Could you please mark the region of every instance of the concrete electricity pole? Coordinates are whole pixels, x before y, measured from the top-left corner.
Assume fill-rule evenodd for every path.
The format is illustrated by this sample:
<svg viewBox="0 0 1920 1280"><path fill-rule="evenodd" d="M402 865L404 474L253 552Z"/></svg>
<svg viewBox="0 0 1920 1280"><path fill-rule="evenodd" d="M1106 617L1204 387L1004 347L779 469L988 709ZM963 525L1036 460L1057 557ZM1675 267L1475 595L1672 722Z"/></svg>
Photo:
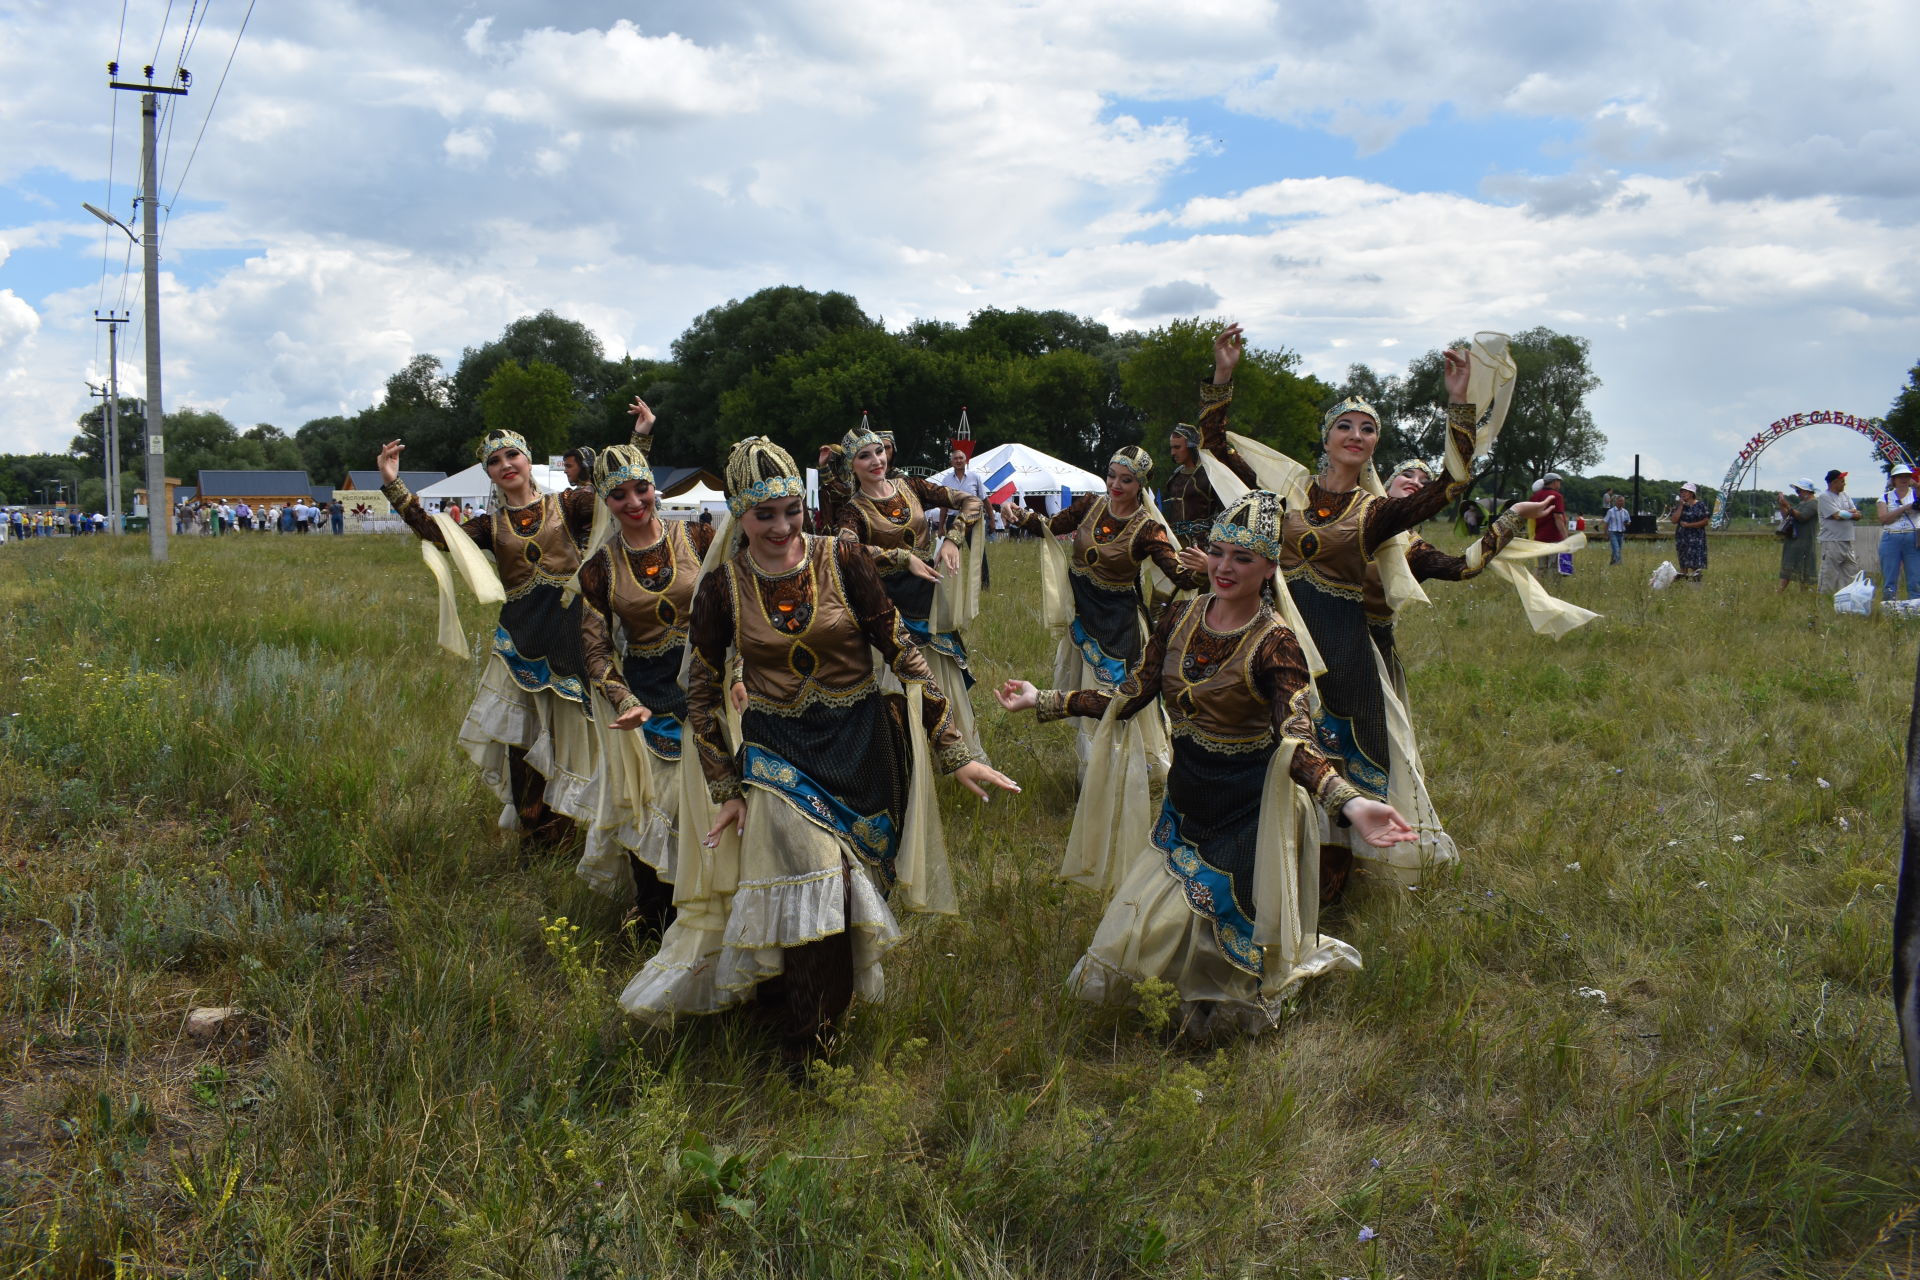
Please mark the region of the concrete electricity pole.
<svg viewBox="0 0 1920 1280"><path fill-rule="evenodd" d="M106 472L108 529L116 535L124 531L120 486L117 361L117 330L119 325L130 320L130 315L116 315L111 312L103 316L96 310L95 321L109 326L110 361L105 416L103 422L103 440L107 462Z"/></svg>
<svg viewBox="0 0 1920 1280"><path fill-rule="evenodd" d="M159 95L184 96L188 91L191 76L183 69L177 69L178 87L153 84L153 66L146 66L145 83L110 81L109 88L141 93L142 134L142 236L138 238L143 247L144 307L147 394L146 403L148 526L151 558L158 563L167 560L167 540L171 519L165 483L164 425L161 370L158 254L157 105ZM107 64L110 77L118 76L118 63ZM110 215L89 209L98 216L118 224Z"/></svg>

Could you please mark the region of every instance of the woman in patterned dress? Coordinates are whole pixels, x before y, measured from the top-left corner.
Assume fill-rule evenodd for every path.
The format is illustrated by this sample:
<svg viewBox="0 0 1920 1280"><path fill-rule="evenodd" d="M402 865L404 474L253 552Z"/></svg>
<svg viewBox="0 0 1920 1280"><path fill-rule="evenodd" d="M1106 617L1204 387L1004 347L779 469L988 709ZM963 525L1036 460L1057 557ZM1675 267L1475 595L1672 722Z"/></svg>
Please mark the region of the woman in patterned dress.
<svg viewBox="0 0 1920 1280"><path fill-rule="evenodd" d="M582 617L586 674L594 696L596 724L602 726L597 804L577 871L596 890L631 902L630 918L662 932L670 921L678 789L686 699L680 680L700 563L714 537L711 524L660 519L652 473L643 447L614 445L596 454L592 469L593 490L613 518L613 532L580 567L579 586L588 607Z"/></svg>
<svg viewBox="0 0 1920 1280"><path fill-rule="evenodd" d="M381 448L377 460L385 496L400 517L420 539L449 554L471 575L487 572L475 553L491 553L504 599L479 690L459 731L459 741L503 804L500 825L547 844L565 843L576 821L590 822L594 807L595 744L588 716L580 604L568 592L593 526L597 500L590 488L542 495L533 480L527 442L517 432L489 430L477 451L498 496L494 510L459 522L430 515L397 475L404 444L395 439ZM643 447L654 418L650 412L637 418L633 438ZM443 620L452 614L450 578L442 567ZM464 644L443 626L442 645L454 649Z"/></svg>
<svg viewBox="0 0 1920 1280"><path fill-rule="evenodd" d="M1151 456L1137 446L1124 446L1111 457L1104 493L1082 495L1050 519L1014 503L1004 508L1010 523L1056 537L1073 535L1066 562L1072 616L1057 651L1052 684L1057 689L1115 691L1142 651L1149 628L1147 595L1142 583L1142 566L1150 562L1177 588L1198 590L1205 585L1204 570L1182 565L1170 534L1150 502ZM1078 724L1077 749L1082 778L1087 768L1093 730L1087 721Z"/></svg>
<svg viewBox="0 0 1920 1280"><path fill-rule="evenodd" d="M854 486L838 505L838 534L867 546L883 585L941 689L947 694L954 720L972 756L985 759L970 701L971 676L964 641L958 630L934 631L935 601L944 581L969 570L962 565L961 542L951 538L941 541L937 553L926 511L939 507L959 513L962 527L970 533L981 518L984 505L976 497L914 477L888 478L892 449L881 435L863 426L847 433L842 442L842 454L849 462Z"/></svg>
<svg viewBox="0 0 1920 1280"><path fill-rule="evenodd" d="M1698 498L1695 486L1691 482L1683 484L1669 517L1675 527L1675 551L1681 576L1694 583L1700 582L1708 561L1706 529L1711 517L1711 510Z"/></svg>
<svg viewBox="0 0 1920 1280"><path fill-rule="evenodd" d="M1470 475L1433 478L1406 497L1386 497L1373 471L1372 459L1380 438L1379 414L1363 400L1350 397L1326 411L1322 429L1324 460L1319 472L1288 500L1279 559L1294 608L1327 670L1317 677L1319 747L1363 795L1385 802L1388 797L1392 756L1387 680L1377 659L1365 605L1367 573L1390 539L1421 524L1467 488ZM1328 901L1341 893L1357 852L1406 879L1416 879L1423 867L1458 858L1443 830L1421 826L1421 840L1380 855L1354 848L1333 830L1320 862ZM1202 445L1218 457L1232 450L1226 435L1233 392L1233 373L1243 349L1240 325L1231 325L1216 338L1214 378L1200 389ZM1466 352L1445 352L1450 453L1469 462L1474 454L1476 407L1465 401L1469 372Z"/></svg>
<svg viewBox="0 0 1920 1280"><path fill-rule="evenodd" d="M1171 605L1115 695L1096 690L1040 692L1023 680L1006 681L997 697L1010 712L1037 707L1041 719L1102 717L1116 695L1118 717L1130 717L1158 701L1171 717L1174 754L1163 803L1148 840L1109 903L1092 943L1069 980L1077 995L1099 1004L1129 1001L1134 985L1148 978L1171 982L1180 995L1183 1033L1200 1041L1229 1029L1262 1032L1280 1020L1283 997L1298 981L1318 973L1360 967L1356 950L1318 930L1319 807L1333 821L1351 823L1370 844L1382 846L1413 840L1414 834L1391 806L1360 794L1318 748L1309 707L1310 682L1300 644L1271 606L1283 519L1279 496L1256 489L1216 519L1206 552L1210 593Z"/></svg>
<svg viewBox="0 0 1920 1280"><path fill-rule="evenodd" d="M984 801L988 785L1018 790L1010 779L969 756L940 689L890 601L865 548L849 540L807 535L803 480L788 454L760 436L736 444L727 465L728 504L745 543L734 551L729 530L696 590L690 634L687 725L717 818L692 851L686 814L675 890L680 911L656 955L622 992L622 1008L653 1023L753 1000L776 1025L785 1059L795 1067L824 1046L855 994L876 1000L883 993L880 957L902 937L888 897L915 911L955 911L932 787L933 771L951 773ZM741 662L748 700L736 742L722 716L723 679L732 653ZM887 663L904 693L882 691L874 654Z"/></svg>

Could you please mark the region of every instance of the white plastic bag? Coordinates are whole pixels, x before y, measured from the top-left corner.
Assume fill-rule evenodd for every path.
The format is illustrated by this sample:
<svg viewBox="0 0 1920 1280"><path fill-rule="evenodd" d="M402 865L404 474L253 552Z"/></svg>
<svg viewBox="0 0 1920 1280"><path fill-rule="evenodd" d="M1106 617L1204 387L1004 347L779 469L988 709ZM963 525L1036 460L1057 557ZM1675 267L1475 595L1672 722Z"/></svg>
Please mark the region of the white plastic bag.
<svg viewBox="0 0 1920 1280"><path fill-rule="evenodd" d="M1655 590L1663 590L1672 584L1678 575L1676 568L1670 561L1663 560L1650 577L1648 584L1649 588Z"/></svg>
<svg viewBox="0 0 1920 1280"><path fill-rule="evenodd" d="M1852 582L1838 590L1834 596L1835 613L1867 616L1871 614L1875 592L1874 582L1862 571Z"/></svg>

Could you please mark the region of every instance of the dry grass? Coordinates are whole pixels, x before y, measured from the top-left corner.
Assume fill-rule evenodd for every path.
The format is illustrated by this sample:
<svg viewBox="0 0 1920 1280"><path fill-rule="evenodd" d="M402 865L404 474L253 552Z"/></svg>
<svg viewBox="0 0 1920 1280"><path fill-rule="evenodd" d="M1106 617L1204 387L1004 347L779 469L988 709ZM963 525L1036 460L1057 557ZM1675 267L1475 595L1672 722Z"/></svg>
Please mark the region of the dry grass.
<svg viewBox="0 0 1920 1280"><path fill-rule="evenodd" d="M988 808L948 796L964 917L919 923L889 964L889 1002L860 1010L833 1069L808 1092L787 1085L763 1043L731 1018L645 1035L621 1021L610 999L641 959L563 860L524 867L451 739L474 677L433 648L429 585L410 543L263 537L180 542L163 570L103 539L5 548L0 567L0 988L0 1274L471 1276L1879 1276L1911 1274L1919 1193L1886 986L1902 753L1917 634L1904 623L1836 618L1819 598L1775 595L1770 541L1720 540L1706 586L1647 593L1648 547L1617 571L1589 552L1567 594L1608 616L1557 645L1530 636L1496 584L1442 585L1401 628L1436 801L1466 854L1459 873L1414 893L1363 884L1338 921L1368 968L1309 989L1280 1033L1198 1058L1167 1049L1129 1014L1080 1008L1061 987L1100 905L1050 878L1073 800L1070 731L980 708L993 755L1027 790ZM1032 548L996 548L987 612L970 638L983 684L1046 671ZM208 1046L183 1035L185 1008L230 1003L250 1011L233 1036Z"/></svg>

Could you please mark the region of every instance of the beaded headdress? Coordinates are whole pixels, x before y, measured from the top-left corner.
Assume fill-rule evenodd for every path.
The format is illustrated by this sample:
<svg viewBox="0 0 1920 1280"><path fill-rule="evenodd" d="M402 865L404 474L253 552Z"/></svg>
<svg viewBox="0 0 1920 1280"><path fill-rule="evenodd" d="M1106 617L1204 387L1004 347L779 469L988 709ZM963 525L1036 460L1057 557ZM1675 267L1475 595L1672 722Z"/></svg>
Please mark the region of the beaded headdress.
<svg viewBox="0 0 1920 1280"><path fill-rule="evenodd" d="M843 453L849 463L860 449L876 444L891 446L890 433L875 432L870 426L867 416L863 414L860 424L846 433L842 440Z"/></svg>
<svg viewBox="0 0 1920 1280"><path fill-rule="evenodd" d="M649 486L653 484L654 478L646 456L640 449L631 445L619 444L606 447L594 456L591 463L592 482L598 496L604 501L615 487L633 481L639 481ZM580 452L585 455L591 451L584 449Z"/></svg>
<svg viewBox="0 0 1920 1280"><path fill-rule="evenodd" d="M569 451L576 459L583 475L590 478L594 472L597 452L592 446L581 446Z"/></svg>
<svg viewBox="0 0 1920 1280"><path fill-rule="evenodd" d="M1136 445L1128 445L1122 447L1113 454L1109 462L1110 467L1117 463L1127 468L1141 484L1146 484L1150 479L1153 467L1153 459L1145 450Z"/></svg>
<svg viewBox="0 0 1920 1280"><path fill-rule="evenodd" d="M1389 475L1389 482L1399 477L1402 473L1412 470L1419 470L1426 474L1430 479L1437 474L1435 469L1425 459L1414 457L1401 462Z"/></svg>
<svg viewBox="0 0 1920 1280"><path fill-rule="evenodd" d="M477 456L483 463L495 453L503 449L510 448L516 449L524 455L530 456L525 437L519 433L503 429L493 429L486 433L476 450Z"/></svg>
<svg viewBox="0 0 1920 1280"><path fill-rule="evenodd" d="M805 495L805 486L801 473L790 455L767 437L754 435L737 442L730 452L725 469L725 483L729 510L736 519L759 503Z"/></svg>
<svg viewBox="0 0 1920 1280"><path fill-rule="evenodd" d="M1379 414L1369 402L1358 396L1350 396L1331 407L1323 416L1322 431L1323 443L1328 436L1336 420L1346 413L1357 412L1372 418L1377 428L1380 424Z"/></svg>
<svg viewBox="0 0 1920 1280"><path fill-rule="evenodd" d="M1197 427L1190 423L1178 422L1172 429L1172 434L1179 436L1188 441L1190 445L1197 446L1199 442L1199 433Z"/></svg>
<svg viewBox="0 0 1920 1280"><path fill-rule="evenodd" d="M1267 490L1252 490L1216 518L1211 527L1209 538L1211 542L1238 546L1270 561L1279 561L1281 557L1283 504L1279 495Z"/></svg>

